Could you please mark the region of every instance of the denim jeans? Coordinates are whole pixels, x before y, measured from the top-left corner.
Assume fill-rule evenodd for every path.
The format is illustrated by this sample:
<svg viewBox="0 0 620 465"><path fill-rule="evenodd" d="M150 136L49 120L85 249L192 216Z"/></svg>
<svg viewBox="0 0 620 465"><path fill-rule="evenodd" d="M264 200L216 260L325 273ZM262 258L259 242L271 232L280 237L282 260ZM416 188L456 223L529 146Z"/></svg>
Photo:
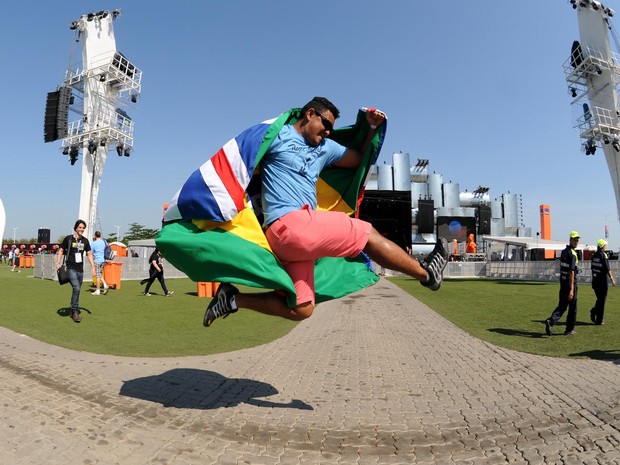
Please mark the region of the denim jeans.
<svg viewBox="0 0 620 465"><path fill-rule="evenodd" d="M83 272L78 272L69 268L69 281L72 287L71 306L71 310L80 313L79 306L79 297L83 280Z"/></svg>

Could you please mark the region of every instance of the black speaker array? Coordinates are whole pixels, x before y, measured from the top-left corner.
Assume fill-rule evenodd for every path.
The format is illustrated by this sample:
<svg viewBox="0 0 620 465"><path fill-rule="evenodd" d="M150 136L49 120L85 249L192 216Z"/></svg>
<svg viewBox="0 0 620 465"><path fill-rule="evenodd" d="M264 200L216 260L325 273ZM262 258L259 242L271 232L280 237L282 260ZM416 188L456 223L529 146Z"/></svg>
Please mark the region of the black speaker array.
<svg viewBox="0 0 620 465"><path fill-rule="evenodd" d="M50 229L46 229L40 228L42 229L38 229L38 243L50 243Z"/></svg>
<svg viewBox="0 0 620 465"><path fill-rule="evenodd" d="M412 234L411 221L411 191L372 191L366 190L364 196L364 198L359 210L359 218L366 221L370 222L378 232L397 244L405 250L411 247L411 238Z"/></svg>
<svg viewBox="0 0 620 465"><path fill-rule="evenodd" d="M72 90L68 87L62 87L58 90L47 94L44 124L44 142L52 142L56 140L61 139L67 136L68 128L68 114Z"/></svg>
<svg viewBox="0 0 620 465"><path fill-rule="evenodd" d="M422 234L427 233L435 233L434 220L434 200L419 200L418 203L418 218L417 216L418 233Z"/></svg>
<svg viewBox="0 0 620 465"><path fill-rule="evenodd" d="M482 205L478 207L478 235L487 235L491 234L491 206Z"/></svg>

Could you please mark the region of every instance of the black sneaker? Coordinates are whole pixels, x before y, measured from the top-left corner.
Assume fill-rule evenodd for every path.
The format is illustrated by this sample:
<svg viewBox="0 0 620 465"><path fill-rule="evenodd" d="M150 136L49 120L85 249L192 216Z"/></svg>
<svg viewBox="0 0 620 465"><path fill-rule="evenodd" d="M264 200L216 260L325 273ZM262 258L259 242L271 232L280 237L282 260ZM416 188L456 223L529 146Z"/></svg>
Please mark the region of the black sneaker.
<svg viewBox="0 0 620 465"><path fill-rule="evenodd" d="M547 336L551 336L552 332L552 325L550 319L546 319L548 320L545 320L545 329Z"/></svg>
<svg viewBox="0 0 620 465"><path fill-rule="evenodd" d="M429 288L434 291L438 290L440 288L443 278L443 272L447 264L449 255L447 251L448 246L447 241L443 238L440 237L434 248L424 260L421 265L427 272L430 278L425 282L420 281L422 285Z"/></svg>
<svg viewBox="0 0 620 465"><path fill-rule="evenodd" d="M204 326L208 327L212 324L214 320L221 317L225 318L232 313L237 312L237 309L232 309L232 301L235 295L239 293L238 289L229 283L222 283L219 287L206 310L203 321Z"/></svg>
<svg viewBox="0 0 620 465"><path fill-rule="evenodd" d="M595 311L596 310L592 309L590 311L590 316L592 323L596 323L596 320Z"/></svg>

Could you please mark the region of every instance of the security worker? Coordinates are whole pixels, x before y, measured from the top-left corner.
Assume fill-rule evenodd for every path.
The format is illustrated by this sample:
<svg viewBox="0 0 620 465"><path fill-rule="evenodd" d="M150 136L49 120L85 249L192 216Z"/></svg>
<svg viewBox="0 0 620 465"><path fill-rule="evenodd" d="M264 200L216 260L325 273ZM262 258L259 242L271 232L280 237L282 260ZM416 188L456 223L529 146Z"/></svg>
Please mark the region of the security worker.
<svg viewBox="0 0 620 465"><path fill-rule="evenodd" d="M577 231L571 231L569 237L569 245L562 251L560 259L560 281L559 300L558 305L549 318L545 322L546 335L551 336L552 328L562 316L568 306L568 313L564 335L574 335L577 313L577 303L578 289L576 277L579 272L578 267L578 257L575 248L577 247L580 237Z"/></svg>
<svg viewBox="0 0 620 465"><path fill-rule="evenodd" d="M599 239L597 243L597 251L591 256L592 287L595 293L597 299L595 305L590 311L591 321L598 326L604 324L603 320L605 307L606 298L608 293L608 283L607 276L611 279L612 285L615 286L615 280L611 272L608 258L606 251L607 241L603 239Z"/></svg>

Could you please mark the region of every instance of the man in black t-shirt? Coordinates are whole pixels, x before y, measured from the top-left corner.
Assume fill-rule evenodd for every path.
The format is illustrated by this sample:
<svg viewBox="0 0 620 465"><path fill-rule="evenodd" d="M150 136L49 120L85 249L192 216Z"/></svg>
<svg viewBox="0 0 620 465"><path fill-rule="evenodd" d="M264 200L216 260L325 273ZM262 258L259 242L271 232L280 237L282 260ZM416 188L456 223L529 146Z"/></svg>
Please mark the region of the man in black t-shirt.
<svg viewBox="0 0 620 465"><path fill-rule="evenodd" d="M69 272L70 283L72 287L71 308L71 317L74 322L78 323L81 321L79 305L79 296L83 280L84 266L84 260L87 258L91 265L93 276L96 274L95 266L89 240L83 236L87 224L82 220L77 220L74 226L75 233L64 238L57 253L57 270L62 264L62 256L66 255L65 262Z"/></svg>

